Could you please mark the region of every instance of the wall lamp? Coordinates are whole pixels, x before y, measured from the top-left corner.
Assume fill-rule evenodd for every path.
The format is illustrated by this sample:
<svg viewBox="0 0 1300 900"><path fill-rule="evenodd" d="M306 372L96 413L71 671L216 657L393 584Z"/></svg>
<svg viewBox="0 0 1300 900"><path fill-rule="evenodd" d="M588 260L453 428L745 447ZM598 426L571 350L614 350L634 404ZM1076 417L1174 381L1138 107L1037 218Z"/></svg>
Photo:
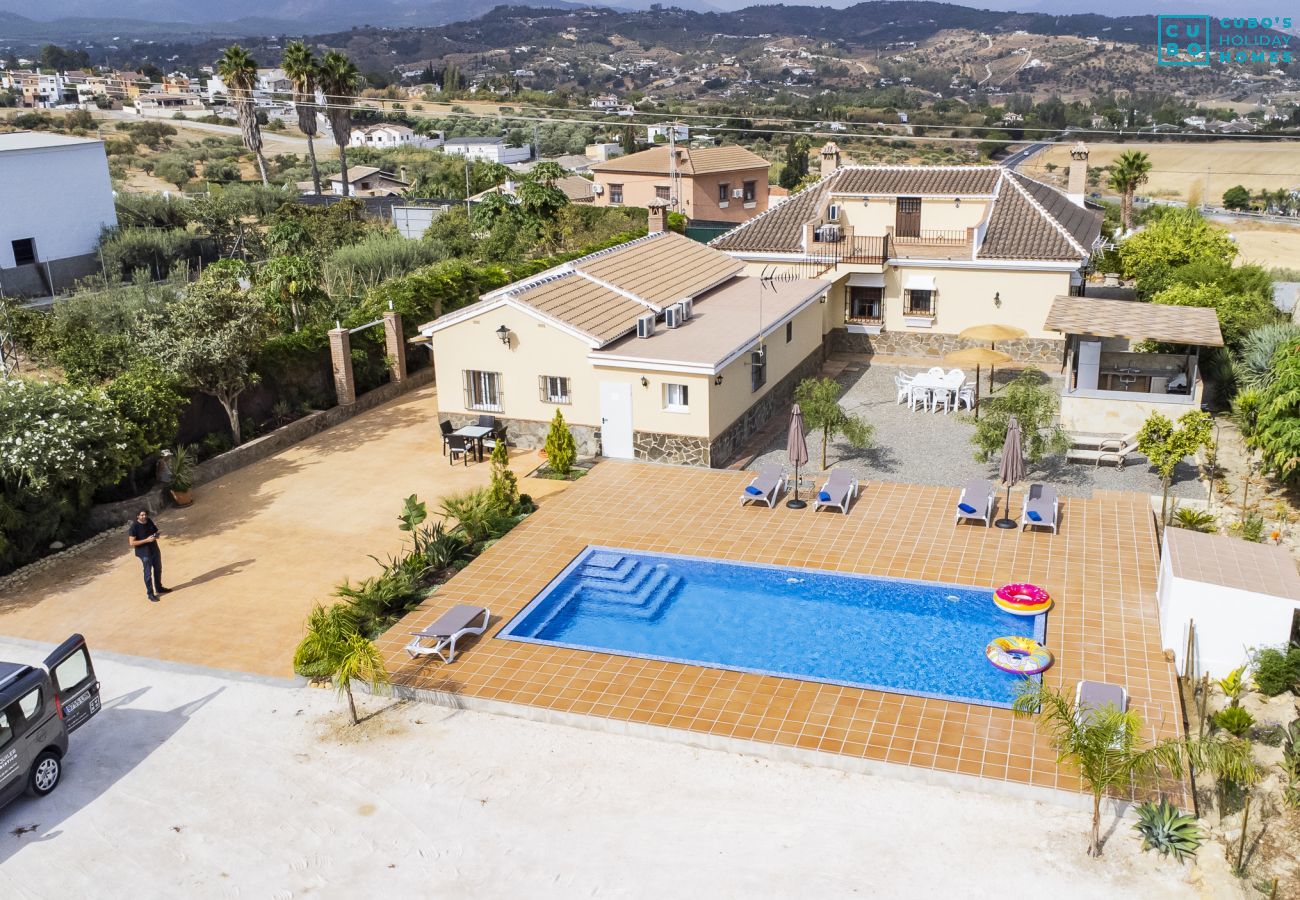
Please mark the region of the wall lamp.
<svg viewBox="0 0 1300 900"><path fill-rule="evenodd" d="M865 207L869 206L870 197L863 197L862 201L862 205Z"/></svg>
<svg viewBox="0 0 1300 900"><path fill-rule="evenodd" d="M502 344L508 347L510 344L510 337L511 333L509 328L502 324L495 332Z"/></svg>
<svg viewBox="0 0 1300 900"><path fill-rule="evenodd" d="M1002 304L1000 297L1000 292L995 292L994 301L995 307L1000 308Z"/></svg>
<svg viewBox="0 0 1300 900"><path fill-rule="evenodd" d="M720 373L719 375L715 376L714 382L715 386L720 386L723 382L723 377Z"/></svg>
<svg viewBox="0 0 1300 900"><path fill-rule="evenodd" d="M640 379L640 383L643 388L648 387L649 383L648 378L643 375Z"/></svg>
<svg viewBox="0 0 1300 900"><path fill-rule="evenodd" d="M960 208L961 203L961 199L960 197L956 197L955 199L954 197L954 204L956 208Z"/></svg>

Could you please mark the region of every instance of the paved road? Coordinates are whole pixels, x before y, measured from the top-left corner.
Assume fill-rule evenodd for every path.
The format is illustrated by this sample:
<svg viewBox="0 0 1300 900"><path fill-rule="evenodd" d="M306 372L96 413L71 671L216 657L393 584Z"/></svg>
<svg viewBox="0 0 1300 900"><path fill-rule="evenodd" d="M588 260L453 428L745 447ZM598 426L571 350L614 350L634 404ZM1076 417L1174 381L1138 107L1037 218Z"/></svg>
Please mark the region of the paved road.
<svg viewBox="0 0 1300 900"><path fill-rule="evenodd" d="M1010 155L1002 160L1000 164L1004 167L1013 170L1033 156L1047 148L1050 144L1046 142L1036 142Z"/></svg>

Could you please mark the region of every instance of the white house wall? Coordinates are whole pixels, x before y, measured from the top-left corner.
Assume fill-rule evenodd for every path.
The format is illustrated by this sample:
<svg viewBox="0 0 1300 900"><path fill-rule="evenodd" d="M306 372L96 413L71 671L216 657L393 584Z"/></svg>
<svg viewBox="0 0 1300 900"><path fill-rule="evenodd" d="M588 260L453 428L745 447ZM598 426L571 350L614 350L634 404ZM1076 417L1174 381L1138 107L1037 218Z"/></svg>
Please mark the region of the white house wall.
<svg viewBox="0 0 1300 900"><path fill-rule="evenodd" d="M12 241L33 237L38 261L49 262L94 253L103 227L117 225L111 182L103 142L89 141L84 143L0 152L0 269L13 268L15 263Z"/></svg>

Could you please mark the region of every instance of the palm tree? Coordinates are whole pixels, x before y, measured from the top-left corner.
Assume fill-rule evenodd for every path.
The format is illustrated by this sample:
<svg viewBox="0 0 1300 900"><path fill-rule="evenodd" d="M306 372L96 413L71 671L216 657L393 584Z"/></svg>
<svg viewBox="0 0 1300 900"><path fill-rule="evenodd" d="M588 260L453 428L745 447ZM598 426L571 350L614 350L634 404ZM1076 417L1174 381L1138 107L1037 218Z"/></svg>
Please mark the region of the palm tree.
<svg viewBox="0 0 1300 900"><path fill-rule="evenodd" d="M1121 219L1123 230L1127 232L1131 229L1132 209L1134 196L1138 187L1146 183L1152 166L1148 155L1140 151L1127 151L1120 155L1111 168L1110 187L1121 194Z"/></svg>
<svg viewBox="0 0 1300 900"><path fill-rule="evenodd" d="M313 678L330 678L341 696L346 696L353 724L359 724L352 688L352 681L364 681L376 692L389 681L381 655L373 642L360 632L357 613L349 603L338 603L328 608L317 604L309 615L306 627L307 632L294 653L294 670L300 674Z"/></svg>
<svg viewBox="0 0 1300 900"><path fill-rule="evenodd" d="M293 83L295 109L297 114L299 130L307 136L315 193L321 195L320 176L314 146L314 138L317 133L317 108L316 100L318 64L310 47L301 41L294 41L286 46L282 58L282 66L286 75Z"/></svg>
<svg viewBox="0 0 1300 900"><path fill-rule="evenodd" d="M358 68L346 55L337 51L329 51L322 60L317 70L317 84L324 96L326 109L333 138L339 150L343 196L348 196L350 189L346 153L351 134L351 110L361 78Z"/></svg>
<svg viewBox="0 0 1300 900"><path fill-rule="evenodd" d="M227 87L236 109L245 147L255 154L263 185L268 183L259 125L257 121L253 93L257 80L257 63L241 45L235 44L225 49L217 65L217 72Z"/></svg>
<svg viewBox="0 0 1300 900"><path fill-rule="evenodd" d="M1163 771L1181 779L1184 759L1199 768L1241 785L1249 785L1260 777L1252 759L1249 742L1221 733L1201 740L1169 738L1151 744L1141 739L1143 718L1133 710L1123 711L1113 705L1082 711L1064 694L1028 679L1022 683L1013 705L1016 715L1038 715L1040 723L1050 733L1058 761L1075 767L1094 802L1088 856L1100 856L1102 847L1100 831L1102 797L1113 790L1126 791L1137 783L1157 781Z"/></svg>

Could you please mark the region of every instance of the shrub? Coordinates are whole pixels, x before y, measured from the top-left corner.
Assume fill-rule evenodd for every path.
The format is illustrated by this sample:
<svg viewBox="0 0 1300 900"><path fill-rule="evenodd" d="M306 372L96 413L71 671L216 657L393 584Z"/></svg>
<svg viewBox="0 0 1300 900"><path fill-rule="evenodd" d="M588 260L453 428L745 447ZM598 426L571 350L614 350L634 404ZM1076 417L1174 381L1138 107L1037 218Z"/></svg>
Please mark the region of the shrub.
<svg viewBox="0 0 1300 900"><path fill-rule="evenodd" d="M551 423L545 442L548 468L555 474L567 478L570 474L576 459L576 448L572 435L567 426L561 411L557 409Z"/></svg>
<svg viewBox="0 0 1300 900"><path fill-rule="evenodd" d="M107 231L101 240L100 251L103 261L105 278L129 281L141 270L154 279L165 278L177 265L188 266L196 264L201 257L201 247L197 238L184 229L126 227L113 231Z"/></svg>
<svg viewBox="0 0 1300 900"><path fill-rule="evenodd" d="M508 447L504 440L497 440L491 455L491 483L489 488L492 500L501 509L513 513L518 505L519 497L517 478L509 467Z"/></svg>
<svg viewBox="0 0 1300 900"><path fill-rule="evenodd" d="M474 546L501 537L516 523L510 511L504 509L496 503L489 488L481 488L445 497L441 505L441 512L447 518L456 522L454 529L460 531Z"/></svg>
<svg viewBox="0 0 1300 900"><path fill-rule="evenodd" d="M336 248L325 261L322 274L328 293L359 296L383 281L401 276L442 259L445 255L441 247L422 241L414 241L393 233L376 233L355 244Z"/></svg>
<svg viewBox="0 0 1300 900"><path fill-rule="evenodd" d="M1184 506L1180 506L1175 509L1172 524L1178 527L1204 533L1214 533L1217 529L1217 521L1215 516L1207 511Z"/></svg>
<svg viewBox="0 0 1300 900"><path fill-rule="evenodd" d="M1291 646L1285 649L1277 648L1265 648L1257 653L1252 662L1253 677L1258 690L1267 696L1277 696L1300 685L1300 647Z"/></svg>
<svg viewBox="0 0 1300 900"><path fill-rule="evenodd" d="M1251 513L1229 526L1229 530L1238 537L1249 542L1257 543L1263 540L1265 523L1260 515Z"/></svg>
<svg viewBox="0 0 1300 900"><path fill-rule="evenodd" d="M1236 706L1230 706L1213 715L1212 719L1214 724L1218 727L1237 737L1243 736L1255 722L1253 715L1243 708Z"/></svg>
<svg viewBox="0 0 1300 900"><path fill-rule="evenodd" d="M105 393L114 406L123 424L122 436L128 440L131 456L137 461L156 452L173 440L177 432L181 412L187 404L187 400L180 392L178 382L152 360L139 359L125 372L106 387Z"/></svg>
<svg viewBox="0 0 1300 900"><path fill-rule="evenodd" d="M156 228L184 228L189 222L188 201L183 197L157 194L133 193L119 192L115 199L115 206L119 224L126 226L132 226Z"/></svg>
<svg viewBox="0 0 1300 900"><path fill-rule="evenodd" d="M1230 702L1231 706L1236 707L1239 703L1239 699L1245 685L1243 675L1247 666L1243 665L1235 669L1222 679L1218 680L1218 685Z"/></svg>
<svg viewBox="0 0 1300 900"><path fill-rule="evenodd" d="M1205 837L1198 827L1195 815L1180 813L1178 809L1166 799L1161 799L1159 803L1143 802L1137 807L1138 821L1133 827L1142 838L1142 850L1154 849L1164 856L1172 855L1179 863L1195 856Z"/></svg>

